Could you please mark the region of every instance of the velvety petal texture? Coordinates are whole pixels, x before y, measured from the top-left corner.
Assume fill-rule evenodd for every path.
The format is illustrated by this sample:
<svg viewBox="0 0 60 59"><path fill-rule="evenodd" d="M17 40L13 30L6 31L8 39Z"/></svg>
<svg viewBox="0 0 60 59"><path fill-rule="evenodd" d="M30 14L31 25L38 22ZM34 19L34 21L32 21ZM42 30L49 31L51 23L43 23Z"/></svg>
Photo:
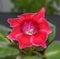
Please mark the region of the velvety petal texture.
<svg viewBox="0 0 60 59"><path fill-rule="evenodd" d="M40 26L40 30L43 31L47 32L47 34L50 34L52 32L48 23L46 19L45 18L41 18L39 22Z"/></svg>
<svg viewBox="0 0 60 59"><path fill-rule="evenodd" d="M32 15L33 17L34 13L27 13L17 16L23 20L32 20Z"/></svg>
<svg viewBox="0 0 60 59"><path fill-rule="evenodd" d="M31 47L32 46L32 42L31 44L30 39L32 37L25 35L21 35L23 36L19 36L17 37L19 44L19 48L22 49L27 47Z"/></svg>
<svg viewBox="0 0 60 59"><path fill-rule="evenodd" d="M33 19L39 20L42 16L43 19L45 16L45 8L44 7L42 8L41 9L39 12L35 13L35 16L34 14Z"/></svg>
<svg viewBox="0 0 60 59"><path fill-rule="evenodd" d="M46 44L45 43L48 37L47 33L43 31L40 32L32 37L34 38L32 39L31 40L32 44L36 46L41 46L45 48L46 48Z"/></svg>
<svg viewBox="0 0 60 59"><path fill-rule="evenodd" d="M20 30L19 27L17 27L13 29L9 35L7 35L8 38L12 40L16 40L17 37L22 35L23 34Z"/></svg>
<svg viewBox="0 0 60 59"><path fill-rule="evenodd" d="M12 28L13 27L20 26L21 22L20 23L20 18L8 18L8 22Z"/></svg>
<svg viewBox="0 0 60 59"><path fill-rule="evenodd" d="M6 38L9 38L11 40L16 40L19 44L19 48L22 49L33 46L42 46L44 48L48 47L46 46L46 42L48 38L48 36L51 32L52 34L52 31L45 17L45 8L44 7L42 8L41 9L39 12L35 13L27 13L20 15L16 18L8 18L8 20L7 20L10 25L12 28L12 30L10 34L6 36L8 37Z"/></svg>

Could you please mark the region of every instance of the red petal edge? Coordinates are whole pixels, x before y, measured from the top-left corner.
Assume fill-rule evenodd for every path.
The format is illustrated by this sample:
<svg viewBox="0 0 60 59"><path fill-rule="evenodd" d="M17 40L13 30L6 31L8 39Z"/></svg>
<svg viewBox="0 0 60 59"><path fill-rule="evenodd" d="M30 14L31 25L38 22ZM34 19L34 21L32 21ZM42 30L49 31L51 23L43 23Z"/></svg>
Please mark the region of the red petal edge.
<svg viewBox="0 0 60 59"><path fill-rule="evenodd" d="M31 20L33 15L35 14L33 13L27 13L20 15L17 17L23 20Z"/></svg>
<svg viewBox="0 0 60 59"><path fill-rule="evenodd" d="M7 39L8 38L12 40L17 40L17 36L20 35L21 37L22 34L20 30L21 29L17 27L16 29L15 27L9 35L7 35Z"/></svg>
<svg viewBox="0 0 60 59"><path fill-rule="evenodd" d="M52 32L52 31L46 19L44 18L40 18L39 21L36 21L39 23L40 27L40 31L44 31L48 33L47 34L53 33Z"/></svg>
<svg viewBox="0 0 60 59"><path fill-rule="evenodd" d="M23 34L20 38L20 36L16 39L18 39L19 47L21 49L23 49L27 47L31 47L32 45L32 43L30 41L30 36L24 35Z"/></svg>
<svg viewBox="0 0 60 59"><path fill-rule="evenodd" d="M46 41L48 37L47 33L43 31L41 31L41 32L37 34L31 38L32 45L37 46L41 46L45 48L47 47L45 41L46 43Z"/></svg>
<svg viewBox="0 0 60 59"><path fill-rule="evenodd" d="M8 20L7 20L11 27L21 26L20 25L21 23L19 18L8 18Z"/></svg>
<svg viewBox="0 0 60 59"><path fill-rule="evenodd" d="M43 7L44 8L40 8L42 9L38 12L34 14L33 19L38 21L41 17L45 17L45 8Z"/></svg>

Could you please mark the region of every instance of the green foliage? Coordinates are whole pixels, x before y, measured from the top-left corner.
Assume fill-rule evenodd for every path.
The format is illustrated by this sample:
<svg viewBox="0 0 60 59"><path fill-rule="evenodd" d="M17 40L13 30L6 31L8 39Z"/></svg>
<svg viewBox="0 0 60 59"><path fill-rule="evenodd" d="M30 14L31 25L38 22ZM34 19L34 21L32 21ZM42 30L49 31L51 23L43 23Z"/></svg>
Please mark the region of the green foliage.
<svg viewBox="0 0 60 59"><path fill-rule="evenodd" d="M60 0L12 0L10 1L14 4L14 8L12 8L12 12L27 13L25 12L35 12L40 10L40 8L44 6L46 9L46 13L49 14L53 14L57 13L57 9L56 8L55 9L53 5L54 1L55 1L57 5L60 5Z"/></svg>
<svg viewBox="0 0 60 59"><path fill-rule="evenodd" d="M12 56L13 54L13 56L19 53L20 52L16 49L8 46L9 45L5 42L0 41L0 58L3 58L8 56Z"/></svg>
<svg viewBox="0 0 60 59"><path fill-rule="evenodd" d="M7 40L8 41L7 37L6 39L7 34L11 31L11 29L4 26L0 25L0 41L4 41Z"/></svg>
<svg viewBox="0 0 60 59"><path fill-rule="evenodd" d="M55 41L47 48L45 54L46 52L45 56L46 54L47 59L60 59L60 41Z"/></svg>
<svg viewBox="0 0 60 59"><path fill-rule="evenodd" d="M60 4L60 0L56 0L56 2L59 6Z"/></svg>
<svg viewBox="0 0 60 59"><path fill-rule="evenodd" d="M6 27L7 26L4 26L0 25L0 33L2 33L5 37L7 35L10 30L11 32L11 29Z"/></svg>
<svg viewBox="0 0 60 59"><path fill-rule="evenodd" d="M40 57L36 56L26 56L22 59L42 59Z"/></svg>
<svg viewBox="0 0 60 59"><path fill-rule="evenodd" d="M6 37L6 36L9 32L10 31L12 30L4 26L0 25L0 59L3 59L1 58L5 59L5 57L9 56L13 56L19 53L20 52L16 49L11 47L9 47L10 42ZM9 59L9 58L8 57L8 59Z"/></svg>
<svg viewBox="0 0 60 59"><path fill-rule="evenodd" d="M54 39L56 32L56 28L52 23L48 22L51 28L52 32L53 33L49 34L47 42L47 45L51 43L52 43L52 42Z"/></svg>
<svg viewBox="0 0 60 59"><path fill-rule="evenodd" d="M5 26L1 25L0 26L0 30L9 31L11 31L11 29Z"/></svg>

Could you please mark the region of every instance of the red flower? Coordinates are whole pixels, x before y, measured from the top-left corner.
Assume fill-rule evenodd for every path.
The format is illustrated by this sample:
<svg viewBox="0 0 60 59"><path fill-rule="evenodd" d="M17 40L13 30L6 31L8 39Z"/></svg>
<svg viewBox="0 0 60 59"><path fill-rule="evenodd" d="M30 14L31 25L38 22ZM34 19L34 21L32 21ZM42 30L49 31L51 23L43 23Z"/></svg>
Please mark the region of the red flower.
<svg viewBox="0 0 60 59"><path fill-rule="evenodd" d="M19 48L22 49L27 47L36 46L41 46L45 48L46 48L46 42L49 34L52 32L50 28L46 19L45 18L45 14L44 16L45 10L45 8L43 8L37 13L27 13L20 15L16 18L10 18L9 17L8 22L13 29L11 33L7 36L9 39L18 41L19 45Z"/></svg>

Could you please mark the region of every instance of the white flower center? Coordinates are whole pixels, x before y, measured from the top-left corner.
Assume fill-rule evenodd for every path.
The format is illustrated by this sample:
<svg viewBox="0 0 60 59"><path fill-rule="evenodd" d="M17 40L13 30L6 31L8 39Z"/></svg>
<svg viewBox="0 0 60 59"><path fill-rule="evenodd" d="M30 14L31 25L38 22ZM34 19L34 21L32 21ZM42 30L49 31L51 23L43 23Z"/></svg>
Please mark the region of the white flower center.
<svg viewBox="0 0 60 59"><path fill-rule="evenodd" d="M29 35L33 35L37 33L39 29L38 30L38 25L35 23L31 21L27 21L22 24L22 29L23 33Z"/></svg>

